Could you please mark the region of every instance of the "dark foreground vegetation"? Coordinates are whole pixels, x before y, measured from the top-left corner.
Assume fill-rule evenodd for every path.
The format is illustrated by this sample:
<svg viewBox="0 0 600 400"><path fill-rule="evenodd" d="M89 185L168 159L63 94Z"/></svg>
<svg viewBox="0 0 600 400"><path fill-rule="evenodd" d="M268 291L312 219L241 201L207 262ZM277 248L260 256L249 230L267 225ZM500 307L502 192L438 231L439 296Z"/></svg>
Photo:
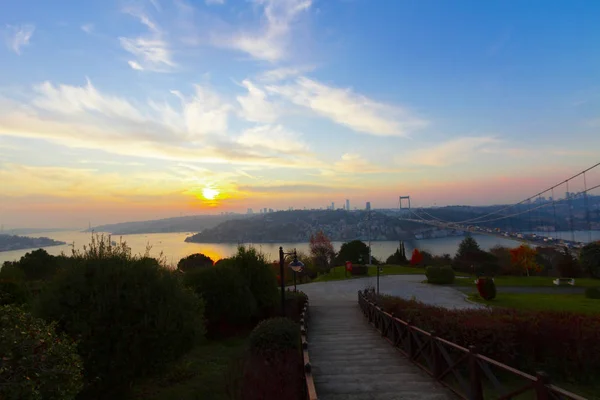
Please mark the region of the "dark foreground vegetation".
<svg viewBox="0 0 600 400"><path fill-rule="evenodd" d="M29 253L19 261L5 263L0 273L0 302L2 307L0 319L0 399L109 399L150 398L297 399L303 395L303 373L298 320L307 297L300 293L288 293L285 306L287 318L282 318L276 276L262 254L253 249L241 247L236 255L219 263L217 267L196 256L203 266L195 268L193 262L178 270L167 268L162 261L143 255L133 255L125 243L112 245L109 237L93 236L90 245L70 256L50 256L43 249Z"/></svg>

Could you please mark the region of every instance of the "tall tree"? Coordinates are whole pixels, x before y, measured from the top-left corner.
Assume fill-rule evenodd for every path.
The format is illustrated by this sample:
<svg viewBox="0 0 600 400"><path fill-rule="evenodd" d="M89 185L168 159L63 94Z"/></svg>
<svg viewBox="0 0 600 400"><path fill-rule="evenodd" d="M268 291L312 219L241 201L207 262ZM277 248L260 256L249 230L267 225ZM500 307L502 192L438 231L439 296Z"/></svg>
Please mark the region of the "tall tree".
<svg viewBox="0 0 600 400"><path fill-rule="evenodd" d="M580 254L580 261L581 265L592 277L596 278L600 278L600 241L590 243L583 247Z"/></svg>
<svg viewBox="0 0 600 400"><path fill-rule="evenodd" d="M359 240L352 240L354 241L347 242L342 245L337 258L338 263L342 264L349 261L355 264L365 264L369 262L369 247L363 242Z"/></svg>
<svg viewBox="0 0 600 400"><path fill-rule="evenodd" d="M328 272L335 257L335 252L332 243L322 230L319 230L315 235L311 235L310 240L310 254L314 265L317 270L322 273L324 272Z"/></svg>
<svg viewBox="0 0 600 400"><path fill-rule="evenodd" d="M517 268L524 272L529 276L531 271L541 271L541 267L536 261L537 251L529 246L525 245L522 245L516 248L511 249L511 263Z"/></svg>
<svg viewBox="0 0 600 400"><path fill-rule="evenodd" d="M214 264L213 260L209 257L201 253L195 253L197 254L192 254L186 257L181 259L178 263L177 268L181 271L185 272L193 269L200 268L212 267Z"/></svg>
<svg viewBox="0 0 600 400"><path fill-rule="evenodd" d="M423 255L416 247L413 251L412 256L410 262L411 265L416 266L422 264L423 260Z"/></svg>
<svg viewBox="0 0 600 400"><path fill-rule="evenodd" d="M480 261L482 251L474 238L470 236L466 236L460 244L457 252L454 259L453 267L457 270L467 272L473 272L476 264Z"/></svg>

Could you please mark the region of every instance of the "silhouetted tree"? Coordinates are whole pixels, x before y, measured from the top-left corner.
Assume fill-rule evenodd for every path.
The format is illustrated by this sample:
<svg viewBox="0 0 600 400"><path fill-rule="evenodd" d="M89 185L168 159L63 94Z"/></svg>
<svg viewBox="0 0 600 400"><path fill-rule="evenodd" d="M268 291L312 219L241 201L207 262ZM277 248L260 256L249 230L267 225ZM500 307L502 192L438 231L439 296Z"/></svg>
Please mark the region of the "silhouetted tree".
<svg viewBox="0 0 600 400"><path fill-rule="evenodd" d="M330 240L324 233L324 232L320 230L315 235L311 235L310 240L310 253L314 266L318 272L325 273L329 272L332 263L335 257L335 252Z"/></svg>
<svg viewBox="0 0 600 400"><path fill-rule="evenodd" d="M182 271L185 272L193 269L200 268L212 267L214 264L213 260L209 257L201 253L195 253L181 259L178 263L177 268Z"/></svg>
<svg viewBox="0 0 600 400"><path fill-rule="evenodd" d="M590 243L583 247L580 254L580 261L581 265L592 277L596 278L600 278L600 241Z"/></svg>
<svg viewBox="0 0 600 400"><path fill-rule="evenodd" d="M352 240L354 241L347 242L342 245L340 250L338 254L337 260L338 264L343 264L348 261L349 261L355 264L367 264L369 261L369 247L363 242L359 240Z"/></svg>

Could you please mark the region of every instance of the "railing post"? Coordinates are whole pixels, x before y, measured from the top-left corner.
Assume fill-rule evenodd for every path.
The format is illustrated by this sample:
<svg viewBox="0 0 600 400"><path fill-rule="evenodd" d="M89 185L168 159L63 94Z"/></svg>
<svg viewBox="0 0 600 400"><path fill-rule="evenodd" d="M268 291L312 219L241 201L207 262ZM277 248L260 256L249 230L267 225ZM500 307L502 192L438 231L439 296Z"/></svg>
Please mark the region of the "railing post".
<svg viewBox="0 0 600 400"><path fill-rule="evenodd" d="M478 364L477 354L477 350L475 346L469 346L469 367L470 387L469 400L483 400L483 391L481 377L481 372L480 368Z"/></svg>
<svg viewBox="0 0 600 400"><path fill-rule="evenodd" d="M550 398L549 394L549 390L546 385L549 384L549 378L547 374L539 370L536 374L535 388L536 396L536 400L549 400Z"/></svg>
<svg viewBox="0 0 600 400"><path fill-rule="evenodd" d="M433 376L436 380L439 379L442 373L442 358L438 346L437 337L434 330L430 334L430 346L432 362L433 366L432 370Z"/></svg>

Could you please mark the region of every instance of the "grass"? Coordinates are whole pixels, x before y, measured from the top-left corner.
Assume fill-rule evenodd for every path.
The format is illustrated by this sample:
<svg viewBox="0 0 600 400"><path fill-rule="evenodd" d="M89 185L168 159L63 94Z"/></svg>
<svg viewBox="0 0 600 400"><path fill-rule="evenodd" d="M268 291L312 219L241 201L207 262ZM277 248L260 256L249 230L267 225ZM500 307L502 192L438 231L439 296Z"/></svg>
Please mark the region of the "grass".
<svg viewBox="0 0 600 400"><path fill-rule="evenodd" d="M425 268L421 267L401 266L382 265L383 270L380 274L380 276L385 275L425 275ZM328 274L320 275L311 282L319 282L340 280L349 279L363 278L367 276L352 276L349 271L346 277L345 266L338 266L331 269ZM375 266L368 268L368 276L374 276L378 274Z"/></svg>
<svg viewBox="0 0 600 400"><path fill-rule="evenodd" d="M172 399L185 400L200 399L223 400L228 399L226 389L228 382L228 372L230 365L242 355L246 347L246 337L228 339L209 342L198 346L176 363L162 376L152 378L135 385L132 392L132 399L168 400Z"/></svg>
<svg viewBox="0 0 600 400"><path fill-rule="evenodd" d="M488 301L483 300L478 294L473 294L469 295L469 299L473 301L491 306L509 308L540 311L540 310L563 311L591 314L600 314L600 299L588 299L582 294L547 294L527 293L523 294L503 293L500 290L495 299Z"/></svg>
<svg viewBox="0 0 600 400"><path fill-rule="evenodd" d="M497 276L495 279L496 286L503 287L560 287L553 284L554 277L530 276L531 277L523 276ZM588 278L575 278L575 287L581 287L585 288L590 287L600 287L600 280ZM474 282L476 278L472 276L472 279L456 280L454 285L465 286L475 286ZM564 285L563 287L572 287L569 285Z"/></svg>

